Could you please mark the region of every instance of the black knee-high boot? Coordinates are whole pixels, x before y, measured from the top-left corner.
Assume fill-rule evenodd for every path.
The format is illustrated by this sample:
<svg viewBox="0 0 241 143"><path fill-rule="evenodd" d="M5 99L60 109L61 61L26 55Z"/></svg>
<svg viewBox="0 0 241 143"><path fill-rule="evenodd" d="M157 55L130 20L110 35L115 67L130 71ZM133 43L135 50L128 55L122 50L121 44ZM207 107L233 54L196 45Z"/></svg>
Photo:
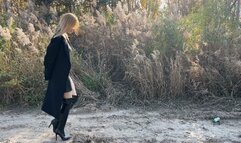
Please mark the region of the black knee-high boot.
<svg viewBox="0 0 241 143"><path fill-rule="evenodd" d="M66 136L64 130L67 120L69 113L70 110L73 105L71 104L73 104L72 99L64 99L64 100L60 113L60 115L57 127L55 131L56 135L56 141L57 139L57 135L59 135L63 141L65 141L71 138L70 136Z"/></svg>
<svg viewBox="0 0 241 143"><path fill-rule="evenodd" d="M55 118L55 119L52 120L49 126L50 129L51 125L53 126L53 131L55 134L55 131L57 128L59 120ZM79 96L80 95L74 95L76 96L72 96L71 101L72 99L72 103L70 108L72 108L78 100Z"/></svg>
<svg viewBox="0 0 241 143"><path fill-rule="evenodd" d="M56 128L57 130L58 122L59 122L58 119L56 119L56 118L52 120L49 126L50 129L51 125L53 126L53 132L55 133ZM72 103L70 108L72 108L78 100L79 96L80 95L74 95L74 97L73 95L71 99L72 101L71 100Z"/></svg>

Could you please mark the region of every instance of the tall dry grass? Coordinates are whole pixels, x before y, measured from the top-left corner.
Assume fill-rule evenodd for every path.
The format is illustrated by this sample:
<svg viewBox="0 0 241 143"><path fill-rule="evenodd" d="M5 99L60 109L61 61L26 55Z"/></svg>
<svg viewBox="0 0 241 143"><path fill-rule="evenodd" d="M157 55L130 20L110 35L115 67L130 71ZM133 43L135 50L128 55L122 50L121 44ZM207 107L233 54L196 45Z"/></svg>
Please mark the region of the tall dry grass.
<svg viewBox="0 0 241 143"><path fill-rule="evenodd" d="M186 56L182 54L175 54L178 52L182 53L182 51L173 46L173 43L169 42L167 38L175 38L176 30L169 29L168 25L162 26L161 32L171 32L170 37L166 36L164 39L161 35L155 36L158 27L153 23L159 21L153 21L147 16L146 11L139 10L128 13L122 7L120 2L113 11L109 7L106 13L98 13L98 17L84 16L80 18L83 23L81 36L76 37L75 44L77 47L84 48L85 54L83 54L85 65L90 71L95 71L94 73L107 79L106 86L106 92L104 88L104 93L115 104L114 97L118 100L127 98L124 96L131 96L127 93L121 95L117 93L118 97L113 93L109 95L110 90L109 87L116 87L112 84L120 84L130 91L134 95L136 100L141 100L146 101L157 98L165 98L169 96L175 97L179 95L184 95L185 91L185 79L184 68L182 64L182 60ZM158 45L158 38L163 40L163 48ZM168 48L173 48L171 52L162 52ZM153 45L153 49L149 50L150 45ZM108 80L111 84L107 84Z"/></svg>
<svg viewBox="0 0 241 143"><path fill-rule="evenodd" d="M106 75L112 84L117 82L130 88L136 99L143 100L148 100L164 98L188 97L202 99L210 97L218 98L221 97L233 98L240 97L239 63L239 54L237 46L239 42L229 41L228 45L224 45L223 48L217 47L221 44L216 40L227 40L232 37L228 36L216 37L215 41L217 45L213 44L211 40L203 44L202 39L198 39L202 30L194 31L197 35L196 41L190 41L193 43L186 43L192 37L186 37L187 31L183 30L183 25L176 22L176 18L167 20L163 18L155 20L150 20L145 11L138 10L134 12L128 13L118 4L116 9L112 11L110 10L103 14L98 13L98 17L89 19L89 17L83 17L84 24L83 35L77 38L76 45L84 45L86 52L86 61L97 73ZM196 51L186 51L190 48L189 45L199 49ZM117 100L124 99L126 95L116 97ZM224 27L223 31L230 32L230 29ZM223 51L225 55L218 54L219 51ZM238 34L233 34L233 39ZM88 39L96 39L91 41ZM114 94L112 94L112 102Z"/></svg>
<svg viewBox="0 0 241 143"><path fill-rule="evenodd" d="M8 11L1 11L1 15L5 15L3 22L0 26L0 64L0 86L1 104L5 104L18 103L30 105L38 105L42 99L45 90L46 84L43 79L43 64L42 66L44 52L48 42L48 40L53 33L50 27L45 27L44 23L41 23L39 19L36 14L36 11L33 11L34 8L24 9L20 9L17 14L15 7L9 7Z"/></svg>

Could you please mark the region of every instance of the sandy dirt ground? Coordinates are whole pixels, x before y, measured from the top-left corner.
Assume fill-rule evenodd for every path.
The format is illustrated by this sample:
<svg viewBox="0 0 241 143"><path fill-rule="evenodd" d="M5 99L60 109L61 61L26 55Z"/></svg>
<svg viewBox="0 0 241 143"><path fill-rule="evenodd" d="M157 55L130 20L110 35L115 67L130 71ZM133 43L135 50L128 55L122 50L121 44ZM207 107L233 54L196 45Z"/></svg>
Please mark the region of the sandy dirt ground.
<svg viewBox="0 0 241 143"><path fill-rule="evenodd" d="M110 109L106 110L98 109L91 109L91 107L85 107L91 110L86 110L78 108L73 109L70 114L66 127L66 131L72 135L72 139L65 142L70 143L148 143L195 143L241 143L241 112L206 111L194 110L177 111L166 109L150 111L137 109L130 109L126 110L122 109ZM0 143L53 143L62 142L60 138L56 141L54 133L52 132L52 128L47 128L52 118L39 110L40 109L30 109L19 110L15 109L13 110L5 110L0 112ZM212 116L217 115L221 118L221 123L220 125L212 123Z"/></svg>

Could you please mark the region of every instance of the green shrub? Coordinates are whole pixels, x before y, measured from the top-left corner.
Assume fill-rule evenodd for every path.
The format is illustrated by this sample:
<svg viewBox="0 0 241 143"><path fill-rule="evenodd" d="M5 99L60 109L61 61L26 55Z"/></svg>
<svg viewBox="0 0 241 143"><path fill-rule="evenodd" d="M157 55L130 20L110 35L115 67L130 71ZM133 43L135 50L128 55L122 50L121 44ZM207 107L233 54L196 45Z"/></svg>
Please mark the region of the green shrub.
<svg viewBox="0 0 241 143"><path fill-rule="evenodd" d="M161 54L168 56L166 57L171 57L175 56L175 53L179 51L183 51L184 41L183 35L181 31L180 30L180 25L176 21L169 19L165 18L161 18L159 23L154 26L153 31L153 36L154 38L152 42L150 48L147 44L146 52L147 50L147 55L150 55L154 50L158 50L162 53Z"/></svg>

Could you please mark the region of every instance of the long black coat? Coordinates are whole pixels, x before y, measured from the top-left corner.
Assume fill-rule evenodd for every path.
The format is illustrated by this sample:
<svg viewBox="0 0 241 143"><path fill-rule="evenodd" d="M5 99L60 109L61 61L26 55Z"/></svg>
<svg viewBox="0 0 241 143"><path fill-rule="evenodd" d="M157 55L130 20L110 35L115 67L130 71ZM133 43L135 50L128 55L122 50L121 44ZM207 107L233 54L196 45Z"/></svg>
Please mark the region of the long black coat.
<svg viewBox="0 0 241 143"><path fill-rule="evenodd" d="M48 80L48 85L46 94L43 102L42 109L43 111L52 116L56 118L59 118L59 114L60 110L63 100L64 94L66 87L66 81L67 81L71 66L70 59L69 50L67 42L63 36L60 36L52 38L50 44L48 45L46 54L44 58L44 63L45 71L44 69L45 80Z"/></svg>

